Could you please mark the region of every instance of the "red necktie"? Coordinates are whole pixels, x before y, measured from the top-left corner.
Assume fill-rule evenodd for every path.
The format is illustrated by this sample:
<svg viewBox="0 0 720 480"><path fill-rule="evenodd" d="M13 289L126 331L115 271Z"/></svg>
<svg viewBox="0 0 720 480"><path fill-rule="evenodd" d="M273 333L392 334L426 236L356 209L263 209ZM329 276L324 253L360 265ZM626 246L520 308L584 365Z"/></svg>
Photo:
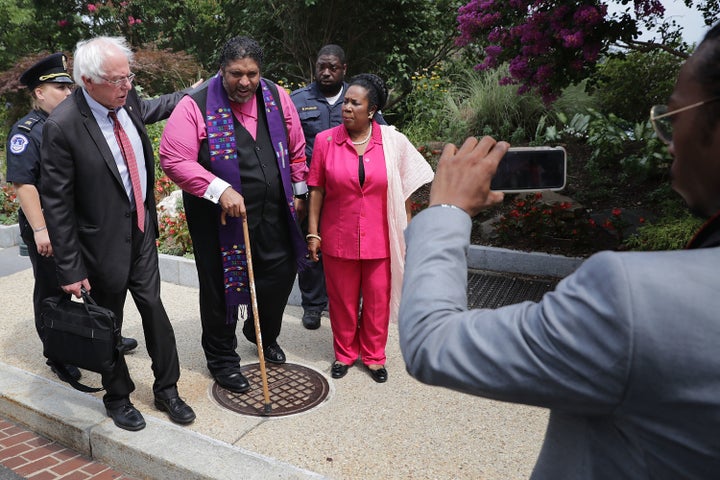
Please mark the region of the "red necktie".
<svg viewBox="0 0 720 480"><path fill-rule="evenodd" d="M129 138L120 124L116 114L113 110L107 114L113 122L113 128L115 136L120 147L123 158L127 166L131 181L133 195L137 212L137 220L139 229L144 232L145 215L145 211L141 187L136 158Z"/></svg>

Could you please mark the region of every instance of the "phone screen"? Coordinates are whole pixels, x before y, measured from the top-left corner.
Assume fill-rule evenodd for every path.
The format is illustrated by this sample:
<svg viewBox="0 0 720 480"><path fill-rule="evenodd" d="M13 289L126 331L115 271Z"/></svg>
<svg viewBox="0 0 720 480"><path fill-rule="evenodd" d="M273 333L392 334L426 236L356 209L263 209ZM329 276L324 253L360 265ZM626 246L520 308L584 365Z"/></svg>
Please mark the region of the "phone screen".
<svg viewBox="0 0 720 480"><path fill-rule="evenodd" d="M521 147L510 149L499 163L497 171L491 183L491 189L496 191L513 192L551 190L555 191L564 189L566 179L566 153L563 147Z"/></svg>

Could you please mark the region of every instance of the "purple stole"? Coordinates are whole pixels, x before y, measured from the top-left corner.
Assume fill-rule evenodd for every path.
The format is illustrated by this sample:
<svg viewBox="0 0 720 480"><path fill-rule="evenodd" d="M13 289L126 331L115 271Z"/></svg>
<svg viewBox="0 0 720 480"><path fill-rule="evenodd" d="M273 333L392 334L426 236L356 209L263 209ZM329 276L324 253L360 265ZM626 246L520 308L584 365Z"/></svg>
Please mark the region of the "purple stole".
<svg viewBox="0 0 720 480"><path fill-rule="evenodd" d="M206 108L206 124L212 172L220 178L226 181L237 191L242 194L240 169L237 155L233 116L227 94L222 84L222 77L218 74L209 81ZM219 239L223 268L226 309L226 323L231 324L247 318L249 305L251 301L246 248L241 217L226 217L226 225L219 223L222 210L218 208ZM261 79L260 83L270 137L277 160L288 208L287 219L290 225L291 239L299 270L305 268L304 255L307 249L298 227L296 216L290 171L290 163L287 136L283 116L265 80ZM257 128L265 128L259 123Z"/></svg>

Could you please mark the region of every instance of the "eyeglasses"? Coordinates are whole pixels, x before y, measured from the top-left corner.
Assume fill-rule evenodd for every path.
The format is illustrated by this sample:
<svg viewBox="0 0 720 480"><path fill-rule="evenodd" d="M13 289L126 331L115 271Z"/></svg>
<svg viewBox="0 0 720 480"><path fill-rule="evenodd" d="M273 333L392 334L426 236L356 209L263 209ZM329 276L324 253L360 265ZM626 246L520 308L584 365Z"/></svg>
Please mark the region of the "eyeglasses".
<svg viewBox="0 0 720 480"><path fill-rule="evenodd" d="M670 111L666 105L656 105L651 108L650 115L650 119L653 127L658 138L666 144L670 144L672 141L672 131L673 133L672 123L669 118L681 112L689 110L720 100L720 97L716 97Z"/></svg>
<svg viewBox="0 0 720 480"><path fill-rule="evenodd" d="M137 74L131 73L130 73L129 75L121 77L118 79L112 80L102 77L101 78L106 82L115 86L115 87L119 87L125 84L126 81L130 83L132 83Z"/></svg>

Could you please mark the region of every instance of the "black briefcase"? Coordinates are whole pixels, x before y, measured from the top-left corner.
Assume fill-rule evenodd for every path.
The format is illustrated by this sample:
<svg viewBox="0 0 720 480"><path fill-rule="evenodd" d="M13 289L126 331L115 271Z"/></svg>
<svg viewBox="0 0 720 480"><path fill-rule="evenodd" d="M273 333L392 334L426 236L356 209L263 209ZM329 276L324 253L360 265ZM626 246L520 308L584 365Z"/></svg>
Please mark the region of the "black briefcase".
<svg viewBox="0 0 720 480"><path fill-rule="evenodd" d="M111 310L98 305L90 296L88 292L82 289L82 302L73 301L67 297L52 297L45 300L41 312L44 329L43 334L44 355L53 362L69 365L100 373L111 372L119 356L120 332L115 315Z"/></svg>

